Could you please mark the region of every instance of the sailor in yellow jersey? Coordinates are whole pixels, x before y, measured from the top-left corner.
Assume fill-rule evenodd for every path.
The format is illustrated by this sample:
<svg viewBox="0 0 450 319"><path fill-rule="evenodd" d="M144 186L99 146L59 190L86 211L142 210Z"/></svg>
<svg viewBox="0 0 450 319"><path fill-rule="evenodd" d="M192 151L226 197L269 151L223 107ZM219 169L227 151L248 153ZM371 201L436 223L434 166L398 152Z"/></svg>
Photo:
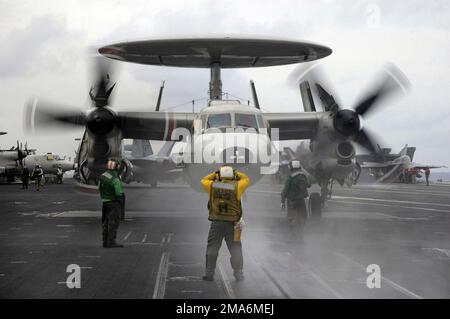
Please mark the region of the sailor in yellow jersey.
<svg viewBox="0 0 450 319"><path fill-rule="evenodd" d="M206 270L203 279L209 281L213 281L219 250L224 238L231 255L230 263L233 269L236 280L240 281L244 279L243 270L243 264L242 245L240 239L240 235L243 223L242 218L242 209L241 198L250 183L248 176L241 172L235 171L231 166L222 166L219 171L214 172L208 175L201 180L202 186L209 196L208 206L209 214L208 218L211 222L208 238L206 254Z"/></svg>

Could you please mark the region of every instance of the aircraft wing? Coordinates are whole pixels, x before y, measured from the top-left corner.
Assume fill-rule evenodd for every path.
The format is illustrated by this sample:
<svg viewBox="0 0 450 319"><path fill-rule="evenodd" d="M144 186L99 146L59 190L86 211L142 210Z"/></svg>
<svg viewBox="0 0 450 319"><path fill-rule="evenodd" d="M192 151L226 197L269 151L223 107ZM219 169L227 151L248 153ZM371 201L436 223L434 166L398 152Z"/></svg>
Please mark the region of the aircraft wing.
<svg viewBox="0 0 450 319"><path fill-rule="evenodd" d="M295 113L265 113L263 114L265 118L269 123L271 128L275 128L279 130L279 140L287 140L310 139L314 137L318 128L319 118L318 112L297 112ZM272 139L275 139L277 137L272 135Z"/></svg>
<svg viewBox="0 0 450 319"><path fill-rule="evenodd" d="M390 162L381 163L375 162L362 162L364 163L360 164L361 168L383 168L388 167L394 165Z"/></svg>
<svg viewBox="0 0 450 319"><path fill-rule="evenodd" d="M446 166L442 166L428 165L416 163L411 163L411 168L418 169L423 169L427 168L431 169L436 168L446 168Z"/></svg>
<svg viewBox="0 0 450 319"><path fill-rule="evenodd" d="M171 133L177 128L185 128L189 130L192 128L195 114L191 113L148 112L118 112L119 121L123 136L122 138L152 140L171 140Z"/></svg>

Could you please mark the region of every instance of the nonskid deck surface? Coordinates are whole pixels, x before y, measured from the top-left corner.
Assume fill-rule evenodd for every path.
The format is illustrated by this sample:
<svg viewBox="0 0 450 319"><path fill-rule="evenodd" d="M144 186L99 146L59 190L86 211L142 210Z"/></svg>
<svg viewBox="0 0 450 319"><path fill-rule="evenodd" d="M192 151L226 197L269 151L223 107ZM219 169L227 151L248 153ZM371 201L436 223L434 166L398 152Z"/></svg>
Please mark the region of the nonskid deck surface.
<svg viewBox="0 0 450 319"><path fill-rule="evenodd" d="M289 235L285 214L279 207L280 185L262 184L248 191L244 203L246 226L242 234L246 281L235 283L229 263L229 253L223 243L214 282L202 282L208 226L205 194L195 192L186 186L164 184L156 189L141 187L127 188L127 218L120 226L117 240L126 246L121 249L101 249L100 204L98 198L77 192L74 182L68 180L64 185L47 185L39 192L32 190L22 191L18 184L0 186L0 298L450 298L450 290L450 186L436 185L356 185L351 189L335 187L335 196L329 201L320 224L308 224L304 244L294 243ZM81 266L81 288L68 289L66 283L69 274L66 269L71 263ZM381 287L371 289L367 287L367 265L379 265L381 272Z"/></svg>

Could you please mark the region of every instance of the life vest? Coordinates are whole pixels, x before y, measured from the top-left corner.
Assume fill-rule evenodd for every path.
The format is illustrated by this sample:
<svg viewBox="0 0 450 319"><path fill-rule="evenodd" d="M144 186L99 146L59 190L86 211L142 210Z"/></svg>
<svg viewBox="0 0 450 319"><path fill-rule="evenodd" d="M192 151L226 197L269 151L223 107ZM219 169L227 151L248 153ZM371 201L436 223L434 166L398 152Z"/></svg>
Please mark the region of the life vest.
<svg viewBox="0 0 450 319"><path fill-rule="evenodd" d="M306 175L305 175L301 172L294 172L293 174L289 176L289 188L287 193L286 196L289 201L294 201L301 200L307 197L308 197L308 183Z"/></svg>
<svg viewBox="0 0 450 319"><path fill-rule="evenodd" d="M112 173L111 173L107 171L101 175L99 189L102 199L113 200L117 200L116 196L113 181L115 177Z"/></svg>
<svg viewBox="0 0 450 319"><path fill-rule="evenodd" d="M242 211L241 202L237 198L237 180L223 180L213 182L211 186L210 198L208 203L209 213L209 220L231 221L235 222L239 221L242 215Z"/></svg>

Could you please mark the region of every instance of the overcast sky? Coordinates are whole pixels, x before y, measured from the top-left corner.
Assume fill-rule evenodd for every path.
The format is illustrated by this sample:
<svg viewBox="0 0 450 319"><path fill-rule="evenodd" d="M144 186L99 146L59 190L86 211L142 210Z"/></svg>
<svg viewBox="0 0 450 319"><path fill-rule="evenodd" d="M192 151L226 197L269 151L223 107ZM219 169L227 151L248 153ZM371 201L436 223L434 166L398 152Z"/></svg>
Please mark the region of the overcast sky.
<svg viewBox="0 0 450 319"><path fill-rule="evenodd" d="M68 131L42 136L26 136L22 130L22 112L25 101L32 96L85 108L88 104L88 91L91 84L88 55L92 48L125 40L196 34L237 34L284 37L315 42L333 48L333 54L321 61L332 81L344 107L351 107L386 61L395 63L408 77L412 85L409 95L390 101L365 118L365 125L382 137L386 145L397 151L406 144L417 147L415 162L450 166L450 150L448 143L450 132L449 90L450 86L450 1L362 1L339 0L295 1L157 1L153 0L139 1L10 1L0 0L0 98L0 131L7 131L8 135L0 137L0 147L5 148L15 144L16 139L28 140L30 146L42 152L51 151L72 157L77 144L74 140L82 131ZM117 67L114 77L118 82L113 106L118 109L153 110L161 80L167 80L162 109L169 108L194 99L207 97L209 70L183 69L157 67L115 62ZM302 110L299 91L289 84L288 77L294 66L283 66L257 69L223 70L223 90L246 99L251 99L248 81L254 79L258 90L260 103L266 112L289 112ZM189 106L171 109L175 112L192 110ZM197 103L196 111L203 107Z"/></svg>

